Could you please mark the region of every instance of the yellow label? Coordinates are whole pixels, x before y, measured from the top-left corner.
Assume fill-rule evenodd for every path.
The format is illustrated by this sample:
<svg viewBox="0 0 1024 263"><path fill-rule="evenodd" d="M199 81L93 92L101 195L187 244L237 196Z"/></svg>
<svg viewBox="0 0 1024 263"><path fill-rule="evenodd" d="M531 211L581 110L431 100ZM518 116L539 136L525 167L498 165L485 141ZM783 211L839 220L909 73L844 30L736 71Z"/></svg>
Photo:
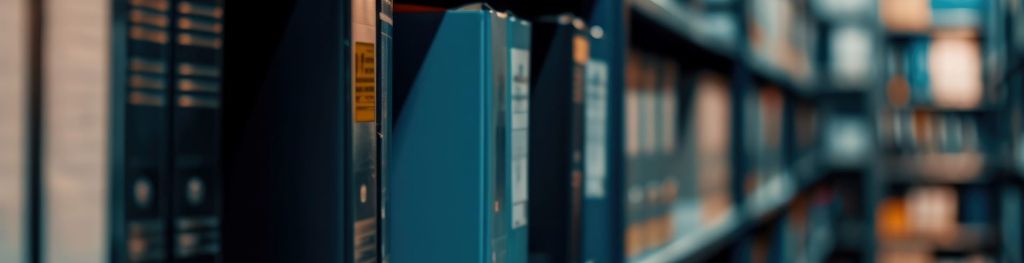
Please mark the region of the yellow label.
<svg viewBox="0 0 1024 263"><path fill-rule="evenodd" d="M354 51L353 66L354 79L352 96L353 108L353 117L356 122L372 122L376 120L376 68L375 45L370 43L356 42Z"/></svg>

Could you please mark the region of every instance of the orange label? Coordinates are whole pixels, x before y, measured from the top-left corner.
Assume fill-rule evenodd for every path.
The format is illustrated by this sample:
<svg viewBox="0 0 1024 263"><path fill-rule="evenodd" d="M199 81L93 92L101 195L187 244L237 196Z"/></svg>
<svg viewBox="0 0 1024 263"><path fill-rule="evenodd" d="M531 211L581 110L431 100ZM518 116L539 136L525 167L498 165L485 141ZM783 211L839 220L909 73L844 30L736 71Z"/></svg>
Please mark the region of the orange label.
<svg viewBox="0 0 1024 263"><path fill-rule="evenodd" d="M376 68L375 45L371 43L356 42L353 57L353 88L352 92L353 116L355 122L372 122L376 120Z"/></svg>

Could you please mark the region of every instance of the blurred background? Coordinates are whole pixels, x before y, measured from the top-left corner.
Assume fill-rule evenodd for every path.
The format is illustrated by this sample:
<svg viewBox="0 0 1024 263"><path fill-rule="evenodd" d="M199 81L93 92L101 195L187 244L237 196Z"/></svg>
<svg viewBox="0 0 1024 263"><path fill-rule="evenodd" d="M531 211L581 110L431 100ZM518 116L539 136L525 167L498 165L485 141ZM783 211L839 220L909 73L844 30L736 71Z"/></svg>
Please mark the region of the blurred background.
<svg viewBox="0 0 1024 263"><path fill-rule="evenodd" d="M600 81L607 91L586 91L587 103L601 103L581 116L601 130L599 138L586 135L586 176L584 204L610 204L602 213L583 215L605 219L609 227L584 228L612 238L582 237L606 245L582 247L577 262L586 262L591 250L612 250L611 262L1024 262L1024 70L1024 3L1020 0L487 0L489 7L539 24L559 13L573 18L575 29L590 41L590 59L601 59L607 73L574 81ZM291 135L315 142L335 129L306 134L294 123L333 120L319 115L289 119L325 108L302 108L307 99L338 93L285 93L288 82L299 89L320 80L270 78L259 66L304 64L303 57L290 59L241 50L275 51L278 45L294 48L321 38L281 33L332 27L323 21L289 24L288 17L314 12L301 5L317 0L287 1L264 7L238 0L0 0L0 262L232 262L230 253L246 253L244 243L266 237L235 227L306 223L317 228L337 215L311 223L274 214L285 210L317 217L316 198L334 198L346 190L313 191L318 196L278 198L306 194L299 186L338 181L291 181L286 177L258 171L329 164L341 160L301 160L305 149L272 155ZM405 4L451 10L471 1L451 0L370 1L379 10ZM294 110L267 113L261 103L281 96ZM263 234L305 241L302 234L264 230ZM600 161L590 165L591 147L599 147ZM327 170L295 168L296 177ZM335 76L335 66L308 73ZM312 150L307 154L331 157L338 152ZM150 110L174 104L173 114ZM298 199L305 203L294 210L284 209ZM400 57L389 63L422 63ZM173 56L174 64L149 58ZM547 202L531 193L530 202ZM294 158L273 159L294 152Z"/></svg>

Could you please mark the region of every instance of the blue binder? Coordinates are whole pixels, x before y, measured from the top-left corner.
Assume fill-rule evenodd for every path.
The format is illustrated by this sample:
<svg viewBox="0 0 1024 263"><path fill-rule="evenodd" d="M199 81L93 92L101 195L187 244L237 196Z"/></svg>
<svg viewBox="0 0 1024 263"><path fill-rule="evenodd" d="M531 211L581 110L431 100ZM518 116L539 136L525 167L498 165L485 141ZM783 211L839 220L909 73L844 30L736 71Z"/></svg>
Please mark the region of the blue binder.
<svg viewBox="0 0 1024 263"><path fill-rule="evenodd" d="M621 262L624 257L624 198L622 189L624 184L621 162L617 161L622 159L622 104L624 81L623 69L626 37L623 32L624 5L623 1L607 0L598 0L594 3L588 24L592 26L587 30L591 37L590 58L585 69L585 101L584 143L583 218L580 257L581 261L598 263Z"/></svg>
<svg viewBox="0 0 1024 263"><path fill-rule="evenodd" d="M528 57L527 39L513 39L529 30L529 25L511 16L480 5L472 5L449 11L424 9L417 12L396 12L396 24L404 25L395 29L395 117L392 171L388 184L389 255L392 262L525 262L525 224L516 205L525 205L526 200L513 196L524 191L518 177L510 174L522 153L515 149L522 142L520 128L510 123L523 112L509 104L522 104L524 99L520 86Z"/></svg>

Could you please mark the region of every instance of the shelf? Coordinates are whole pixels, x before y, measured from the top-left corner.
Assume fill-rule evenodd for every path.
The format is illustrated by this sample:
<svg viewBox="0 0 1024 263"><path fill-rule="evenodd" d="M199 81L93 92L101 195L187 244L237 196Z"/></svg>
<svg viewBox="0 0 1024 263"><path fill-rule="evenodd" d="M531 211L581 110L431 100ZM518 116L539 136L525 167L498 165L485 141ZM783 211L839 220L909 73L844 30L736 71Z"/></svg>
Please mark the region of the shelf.
<svg viewBox="0 0 1024 263"><path fill-rule="evenodd" d="M886 160L887 167L890 167L893 181L898 182L904 181L911 182L954 184L963 184L975 182L982 175L986 163L984 154L979 152L962 152L958 153L929 153L913 154L889 156Z"/></svg>
<svg viewBox="0 0 1024 263"><path fill-rule="evenodd" d="M746 52L740 52L736 44L725 41L716 41L716 38L701 35L695 28L699 25L691 25L691 21L684 19L689 16L683 7L671 0L633 0L630 7L641 15L653 21L657 24L676 34L685 40L692 43L699 48L716 56L723 57L734 63L741 63L749 69L752 75L773 83L791 91L803 97L809 97L813 95L814 89L814 79L798 80L787 74L779 67L763 62L757 62L754 58L747 59L740 56Z"/></svg>
<svg viewBox="0 0 1024 263"><path fill-rule="evenodd" d="M687 17L683 8L673 1L669 0L635 0L630 2L634 10L662 26L703 49L716 55L732 59L735 59L735 44L725 43L720 43L724 41L715 41L712 39L699 36L687 20L683 18Z"/></svg>
<svg viewBox="0 0 1024 263"><path fill-rule="evenodd" d="M666 246L629 262L639 262L644 263L688 261L693 259L701 253L705 253L733 237L762 223L765 219L786 206L798 193L798 185L789 173L781 173L771 179L746 198L746 202L728 212L722 222L712 227L701 229L674 241Z"/></svg>
<svg viewBox="0 0 1024 263"><path fill-rule="evenodd" d="M940 107L929 105L915 105L896 107L886 106L886 109L890 111L897 112L919 111L938 114L943 113L973 114L986 113L993 113L1001 110L1002 106L998 104L988 103L984 103L976 107L968 108L960 108Z"/></svg>
<svg viewBox="0 0 1024 263"><path fill-rule="evenodd" d="M997 238L998 234L991 227L987 227L983 225L971 225L962 223L953 230L942 236L928 235L919 234L895 239L884 239L879 242L883 249L896 249L925 247L935 252L958 253L973 253L982 251L994 247L998 242Z"/></svg>

